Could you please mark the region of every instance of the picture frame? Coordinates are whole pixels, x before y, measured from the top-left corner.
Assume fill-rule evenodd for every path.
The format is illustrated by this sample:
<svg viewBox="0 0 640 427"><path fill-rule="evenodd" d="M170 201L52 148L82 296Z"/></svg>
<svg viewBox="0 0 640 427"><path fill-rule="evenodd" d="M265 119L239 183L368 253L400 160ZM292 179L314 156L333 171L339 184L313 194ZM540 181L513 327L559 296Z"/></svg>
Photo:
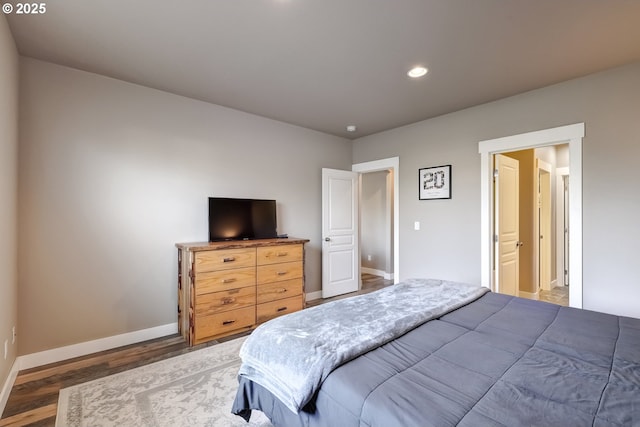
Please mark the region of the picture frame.
<svg viewBox="0 0 640 427"><path fill-rule="evenodd" d="M451 191L452 169L451 165L422 168L419 169L419 200L451 199Z"/></svg>

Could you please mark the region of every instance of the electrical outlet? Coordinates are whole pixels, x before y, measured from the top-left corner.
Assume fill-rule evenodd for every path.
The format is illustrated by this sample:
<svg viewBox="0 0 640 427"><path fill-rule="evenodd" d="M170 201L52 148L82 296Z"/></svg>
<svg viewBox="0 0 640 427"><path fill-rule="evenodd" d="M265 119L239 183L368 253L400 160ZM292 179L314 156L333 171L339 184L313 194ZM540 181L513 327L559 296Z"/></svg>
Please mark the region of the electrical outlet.
<svg viewBox="0 0 640 427"><path fill-rule="evenodd" d="M12 331L12 345L15 344L16 338L16 328L17 327L13 326Z"/></svg>
<svg viewBox="0 0 640 427"><path fill-rule="evenodd" d="M367 254L367 259L368 261L372 261L372 256L370 253L368 256Z"/></svg>

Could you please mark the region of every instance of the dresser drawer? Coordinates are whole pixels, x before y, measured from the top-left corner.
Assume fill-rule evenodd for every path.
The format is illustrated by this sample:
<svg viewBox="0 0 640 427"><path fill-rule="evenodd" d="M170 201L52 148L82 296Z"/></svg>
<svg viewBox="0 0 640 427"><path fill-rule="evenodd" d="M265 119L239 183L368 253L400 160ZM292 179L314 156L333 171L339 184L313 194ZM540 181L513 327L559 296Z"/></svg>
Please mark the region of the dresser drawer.
<svg viewBox="0 0 640 427"><path fill-rule="evenodd" d="M196 343L219 336L227 335L236 330L251 328L255 324L256 314L255 307L249 307L216 314L195 317L195 325L194 334Z"/></svg>
<svg viewBox="0 0 640 427"><path fill-rule="evenodd" d="M261 247L257 248L257 265L263 265L286 262L298 261L302 261L303 257L303 245L282 245L284 246L268 247Z"/></svg>
<svg viewBox="0 0 640 427"><path fill-rule="evenodd" d="M220 270L255 266L256 254L256 249L238 249L218 250L197 252L195 255L194 269L196 274L207 271Z"/></svg>
<svg viewBox="0 0 640 427"><path fill-rule="evenodd" d="M257 293L257 303L263 303L301 295L303 290L303 282L302 278L295 279L259 285Z"/></svg>
<svg viewBox="0 0 640 427"><path fill-rule="evenodd" d="M201 295L196 298L196 314L197 316L217 313L256 305L256 292L255 287L246 287Z"/></svg>
<svg viewBox="0 0 640 427"><path fill-rule="evenodd" d="M303 299L302 295L257 305L257 323L262 323L285 314L292 313L301 310L303 307Z"/></svg>
<svg viewBox="0 0 640 427"><path fill-rule="evenodd" d="M257 283L260 284L286 280L303 277L303 264L300 260L296 262L291 262L258 266L257 269Z"/></svg>
<svg viewBox="0 0 640 427"><path fill-rule="evenodd" d="M195 287L196 295L201 295L206 293L217 292L237 288L253 286L256 284L256 274L255 267L242 268L212 272L206 272L197 274L195 280Z"/></svg>

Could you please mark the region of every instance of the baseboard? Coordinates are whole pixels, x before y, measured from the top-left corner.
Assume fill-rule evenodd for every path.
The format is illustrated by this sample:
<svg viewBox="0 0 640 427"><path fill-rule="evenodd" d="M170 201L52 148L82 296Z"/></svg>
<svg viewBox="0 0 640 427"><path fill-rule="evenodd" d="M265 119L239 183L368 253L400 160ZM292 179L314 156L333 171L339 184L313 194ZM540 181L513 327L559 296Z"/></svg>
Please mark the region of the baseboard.
<svg viewBox="0 0 640 427"><path fill-rule="evenodd" d="M388 273L382 270L374 269L365 267L361 267L361 273L365 273L370 274L377 276L383 277L385 280L389 280L393 279L393 273Z"/></svg>
<svg viewBox="0 0 640 427"><path fill-rule="evenodd" d="M518 296L524 298L535 300L539 300L539 292L532 293L523 291L519 291L519 292Z"/></svg>
<svg viewBox="0 0 640 427"><path fill-rule="evenodd" d="M13 364L8 376L0 392L0 417L3 413L8 399L16 378L19 371L19 363L17 359L16 359Z"/></svg>
<svg viewBox="0 0 640 427"><path fill-rule="evenodd" d="M18 365L19 370L28 369L65 360L136 343L178 333L178 323L172 323L164 325L146 329L123 334L99 339L30 354L18 357L14 365Z"/></svg>
<svg viewBox="0 0 640 427"><path fill-rule="evenodd" d="M394 273L387 273L383 271L364 267L361 267L361 273L365 273L372 274L378 276L383 276L385 280L394 280ZM311 301L323 298L322 297L322 291L316 291L312 292L306 293L305 301Z"/></svg>
<svg viewBox="0 0 640 427"><path fill-rule="evenodd" d="M311 301L322 298L322 291L316 291L314 292L306 293L306 301Z"/></svg>

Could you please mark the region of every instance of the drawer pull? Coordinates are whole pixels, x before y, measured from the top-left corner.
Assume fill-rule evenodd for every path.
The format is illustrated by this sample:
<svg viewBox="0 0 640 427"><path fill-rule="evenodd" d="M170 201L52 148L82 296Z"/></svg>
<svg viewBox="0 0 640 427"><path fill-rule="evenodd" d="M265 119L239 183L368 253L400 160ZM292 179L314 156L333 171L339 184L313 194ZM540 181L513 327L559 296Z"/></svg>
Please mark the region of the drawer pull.
<svg viewBox="0 0 640 427"><path fill-rule="evenodd" d="M287 309L286 305L285 307L281 307L277 309L277 312L281 312L287 310Z"/></svg>
<svg viewBox="0 0 640 427"><path fill-rule="evenodd" d="M285 288L279 288L281 289L277 289L276 292L279 293L284 293L288 290Z"/></svg>
<svg viewBox="0 0 640 427"><path fill-rule="evenodd" d="M281 276L285 275L288 273L285 271L280 271L276 273L278 274L276 275Z"/></svg>
<svg viewBox="0 0 640 427"><path fill-rule="evenodd" d="M288 254L288 252L279 252L275 255L278 257L281 257L289 255Z"/></svg>
<svg viewBox="0 0 640 427"><path fill-rule="evenodd" d="M231 297L225 297L221 299L221 301L223 305L227 305L232 303L235 302L235 298Z"/></svg>
<svg viewBox="0 0 640 427"><path fill-rule="evenodd" d="M231 283L236 281L236 278L224 278L223 280L222 278L222 283Z"/></svg>
<svg viewBox="0 0 640 427"><path fill-rule="evenodd" d="M236 320L227 320L222 322L222 325L228 325L232 324L236 322Z"/></svg>
<svg viewBox="0 0 640 427"><path fill-rule="evenodd" d="M229 294L235 294L240 292L240 289L233 289L226 292Z"/></svg>
<svg viewBox="0 0 640 427"><path fill-rule="evenodd" d="M231 262L235 261L235 257L227 257L223 258L223 263Z"/></svg>

